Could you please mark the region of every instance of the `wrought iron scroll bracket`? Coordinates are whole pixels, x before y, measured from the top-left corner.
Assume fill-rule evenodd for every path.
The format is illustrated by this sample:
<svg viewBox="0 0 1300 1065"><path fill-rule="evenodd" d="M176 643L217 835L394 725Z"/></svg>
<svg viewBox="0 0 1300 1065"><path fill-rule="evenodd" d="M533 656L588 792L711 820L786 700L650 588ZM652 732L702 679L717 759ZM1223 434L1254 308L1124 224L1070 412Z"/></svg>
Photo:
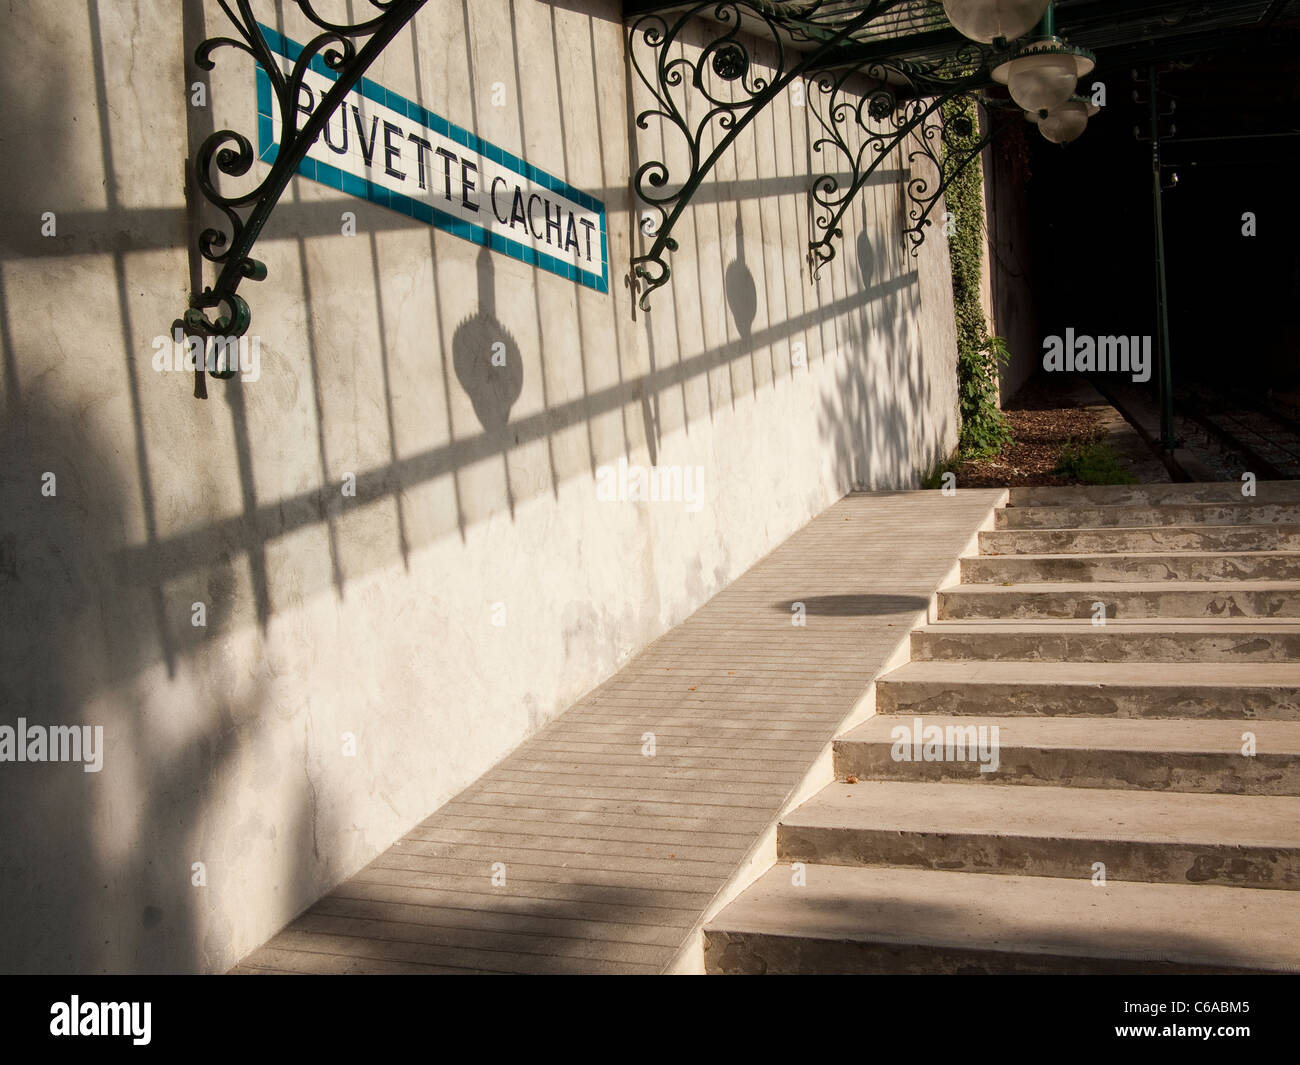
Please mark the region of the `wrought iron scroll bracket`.
<svg viewBox="0 0 1300 1065"><path fill-rule="evenodd" d="M939 179L933 184L923 175L912 175L905 186L911 205L908 216L911 225L903 232L912 245L912 255L916 255L925 238L925 229L932 224L931 215L954 180L981 157L983 153L1003 132L1012 129L1021 115L1019 109L1008 103L976 97L977 103L984 107L986 118L982 135L974 141L970 140L973 131L967 120L942 122L937 112L915 132L918 145L908 155L909 165L923 157L929 160ZM1015 113L1009 118L998 120L992 117L1000 111L1009 109Z"/></svg>
<svg viewBox="0 0 1300 1065"><path fill-rule="evenodd" d="M195 62L206 71L214 69L213 52L227 46L249 54L265 73L271 85L281 121L281 142L277 158L264 178L251 190L226 195L218 189L216 172L233 179L245 176L257 157L250 140L232 128L215 131L201 143L195 157L195 180L203 198L225 216L224 228L205 228L196 239L201 258L220 267L214 284L191 296L188 308L172 327L187 336L200 338L205 347L210 339L234 340L245 335L251 323L250 307L238 291L243 280L265 280L266 266L250 253L295 171L331 117L380 54L428 0L366 0L378 13L350 25L331 22L317 13L311 0L292 0L303 16L322 31L307 44L286 75L266 39L247 0L216 0L238 36L218 36L207 39L195 49ZM337 79L306 120L299 125L298 95L305 74L317 55ZM224 367L205 361L209 373L223 379L236 375L228 351ZM205 395L200 375L195 395Z"/></svg>
<svg viewBox="0 0 1300 1065"><path fill-rule="evenodd" d="M843 236L842 220L858 196L885 164L912 137L921 144L907 155L908 164L925 155L939 168L939 180L933 183L924 176L911 176L905 183L906 194L913 204L909 212L910 226L904 231L917 254L935 205L952 178L941 166L945 153L956 150L972 130L954 130L942 121L944 105L988 82L986 56L972 46L972 50L928 67L902 61L876 61L864 67L825 72L811 78L810 101L820 97L822 105L812 107L823 132L811 145L815 153L829 152L826 170L814 181L811 191L813 233L807 256L814 279L837 254L835 241ZM832 165L849 176L843 184ZM986 140L970 156L976 159Z"/></svg>
<svg viewBox="0 0 1300 1065"><path fill-rule="evenodd" d="M799 54L786 45L791 26L776 13L777 6L757 0L713 1L695 4L671 22L662 13L647 14L634 21L628 32L628 52L637 74L656 102L636 116L636 127L645 131L653 117L682 137L689 160L689 171L676 189L670 189L670 165L661 159L641 163L633 177L633 190L650 213L642 215L641 232L653 241L647 251L633 257L627 280L642 310L648 311L650 294L670 280L669 254L679 248L672 232L701 184L743 131L764 108L794 80L819 67L827 57L863 28L899 4L900 0L871 0L850 18L838 14L841 5L810 0L799 8L805 26L815 25L819 16L827 18L812 50ZM775 46L771 79L752 74L753 56L744 32L746 19L765 23ZM718 36L703 46L693 59L676 49L687 26L706 13L720 28ZM690 85L703 100L703 116L693 121L687 114L687 102L674 97ZM726 96L714 90L707 69L735 89ZM637 40L652 54L653 62L643 64ZM710 129L719 134L706 155L704 142Z"/></svg>

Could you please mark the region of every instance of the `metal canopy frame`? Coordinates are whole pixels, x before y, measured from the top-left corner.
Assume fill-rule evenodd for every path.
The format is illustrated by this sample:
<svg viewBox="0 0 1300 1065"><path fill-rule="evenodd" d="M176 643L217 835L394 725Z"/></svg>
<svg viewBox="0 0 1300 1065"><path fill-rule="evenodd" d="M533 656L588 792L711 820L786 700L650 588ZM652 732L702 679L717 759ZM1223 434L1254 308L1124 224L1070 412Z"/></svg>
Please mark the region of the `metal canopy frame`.
<svg viewBox="0 0 1300 1065"><path fill-rule="evenodd" d="M690 171L673 189L666 161L643 163L633 177L634 191L653 213L643 231L652 245L632 260L629 281L646 311L650 294L670 279L667 257L678 245L671 232L701 184L751 121L797 78L804 77L826 108L815 147L848 167L851 178L844 187L829 168L813 181L814 231L808 253L814 274L834 257L842 216L887 156L913 137L909 164L924 156L937 168L937 179L911 176L905 188L912 205L906 235L917 252L932 212L948 185L1008 123L987 122L984 136L971 145L970 130L947 130L941 118L945 101L971 94L988 108L1000 100L982 93L1001 48L972 44L949 25L937 0L719 0L667 3L625 0L629 59L656 102L635 117L640 130L656 119L685 137ZM196 239L200 256L221 268L214 284L194 294L173 329L203 342L238 340L249 328L252 313L238 290L244 280L265 280L265 266L251 252L300 162L338 107L387 45L424 6L427 0L362 0L374 13L353 23L334 23L317 13L313 0L288 0L321 32L306 45L286 76L256 19L249 0L216 0L234 35L209 37L194 52L199 67L213 70L213 53L228 46L248 54L266 72L277 102L282 132L279 154L264 179L249 191L227 195L219 191L217 174L236 179L248 174L257 156L247 136L227 128L205 138L195 156L196 183L204 199L225 215L223 228L204 228ZM1055 0L1057 23L1076 45L1109 52L1112 61L1151 62L1238 43L1300 15L1300 0L1135 0L1122 6L1108 0ZM297 93L312 61L323 62L338 79L300 126ZM688 26L702 22L717 29L694 61L671 53ZM751 39L774 41L776 59L770 79L752 74ZM196 368L196 395L205 397L204 370L221 379L235 376L228 348L225 368L204 358ZM692 122L681 94L694 91L704 102L704 117ZM638 38L654 57L647 66L635 56ZM713 90L713 75L735 90L724 97Z"/></svg>
<svg viewBox="0 0 1300 1065"><path fill-rule="evenodd" d="M910 204L906 234L916 255L935 207L949 184L1011 123L992 120L994 110L1007 105L1000 94L989 94L992 68L1005 58L1007 41L984 47L967 40L948 23L939 0L742 0L668 3L627 0L624 5L629 60L656 103L636 115L636 127L645 130L653 119L685 138L689 170L672 185L668 163L655 159L639 166L633 178L634 193L651 212L640 227L650 246L632 259L628 281L647 312L651 294L670 280L669 254L679 246L672 232L697 190L748 123L797 77L808 79L808 101L820 98L824 112L814 110L823 133L812 145L848 167L850 179L843 187L829 167L812 182L813 232L808 254L814 275L833 259L844 213L890 154L913 137L908 163L926 156L936 168L936 180L913 174L904 185ZM1072 45L1104 53L1108 63L1149 63L1183 57L1253 39L1279 21L1300 12L1300 0L1132 0L1054 0L1056 26ZM972 145L969 130L945 130L942 105L964 95L984 106L984 134ZM771 41L776 52L770 80L752 76L751 36ZM716 29L691 60L677 46L692 25ZM688 121L687 92L703 101L703 117ZM722 96L708 70L734 88L730 96ZM711 130L715 141L706 155L702 146ZM649 63L638 58L638 49L652 53Z"/></svg>
<svg viewBox="0 0 1300 1065"><path fill-rule="evenodd" d="M633 258L630 281L643 310L649 310L649 295L672 277L666 256L679 247L672 231L703 181L753 119L797 77L816 68L834 50L890 7L898 0L869 0L820 40L811 32L828 24L810 21L823 8L841 9L843 4L812 3L797 5L799 17L784 18L777 6L759 2L695 3L671 18L652 11L633 20L628 37L629 62L654 99L654 105L636 115L636 128L646 130L652 118L681 135L689 160L689 171L675 189L669 187L674 174L668 162L656 158L641 164L633 176L634 192L655 214L643 217L641 231L654 239L648 251ZM675 52L680 38L707 11L718 31L693 60ZM750 41L756 30L764 30L776 48L771 79L753 76ZM693 121L687 114L691 89L704 101L704 115ZM714 91L709 70L734 90L725 97ZM706 153L705 140L716 136L716 143ZM795 45L812 46L801 52Z"/></svg>
<svg viewBox="0 0 1300 1065"><path fill-rule="evenodd" d="M970 129L947 131L942 116L944 103L989 87L992 66L1004 56L1005 46L982 47L955 32L932 0L811 0L775 4L764 0L709 1L686 5L627 4L629 60L655 103L636 114L636 127L646 130L654 119L684 141L687 169L679 178L661 158L642 163L632 178L635 194L650 211L640 227L651 245L633 258L628 279L642 310L649 311L651 294L671 279L668 257L679 245L672 233L698 189L747 125L798 77L808 80L808 99L822 131L811 146L825 162L811 189L813 231L807 255L814 278L834 258L846 211L892 153L912 140L908 163L924 157L935 165L934 177L914 173L904 185L911 204L905 236L917 254L936 205L949 184L1007 124L987 122L985 135L969 147ZM770 77L755 76L750 42L759 30L775 50ZM700 25L717 30L690 58L679 44ZM687 117L692 101L703 109L698 118ZM848 171L844 184L837 174Z"/></svg>

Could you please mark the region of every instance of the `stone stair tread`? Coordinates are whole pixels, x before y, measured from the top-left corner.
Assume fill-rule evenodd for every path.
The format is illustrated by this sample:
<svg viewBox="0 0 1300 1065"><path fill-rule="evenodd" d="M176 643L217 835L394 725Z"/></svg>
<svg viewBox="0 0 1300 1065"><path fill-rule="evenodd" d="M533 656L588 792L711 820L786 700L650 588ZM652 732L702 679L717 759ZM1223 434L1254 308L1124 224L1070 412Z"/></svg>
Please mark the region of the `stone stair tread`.
<svg viewBox="0 0 1300 1065"><path fill-rule="evenodd" d="M1005 557L1029 554L1099 553L1115 556L1141 551L1180 552L1184 551L1253 553L1283 551L1300 549L1300 524L1293 524L1117 526L1085 528L1006 528L981 531L978 538L979 554L984 557Z"/></svg>
<svg viewBox="0 0 1300 1065"><path fill-rule="evenodd" d="M1263 530L1275 536L1300 535L1300 522L1285 523L1225 523L1210 525L1199 523L1160 525L1139 524L1098 527L1094 526L1056 526L1049 528L1013 528L981 530L980 540L1031 541L1037 539L1069 540L1073 538L1106 536L1118 539L1131 536L1158 536L1173 540L1181 537L1195 539L1225 539L1258 536ZM1170 546L1161 550L1188 550L1193 548Z"/></svg>
<svg viewBox="0 0 1300 1065"><path fill-rule="evenodd" d="M869 781L856 784L833 783L780 820L783 827L1029 838L1123 841L1137 843L1230 844L1241 847L1300 848L1300 797L1153 791L989 784Z"/></svg>
<svg viewBox="0 0 1300 1065"><path fill-rule="evenodd" d="M789 868L777 865L705 925L707 934L766 936L847 943L929 946L1014 954L1162 962L1212 968L1242 968L1294 972L1300 970L1300 908L1289 893L1216 886L1112 881L1097 887L1087 878L1072 879L812 864L806 867L806 885L794 887Z"/></svg>
<svg viewBox="0 0 1300 1065"><path fill-rule="evenodd" d="M1168 663L1123 662L1104 663L990 661L913 661L879 678L878 683L904 684L911 683L979 684L1076 685L1098 688L1113 685L1183 688L1196 686L1217 687L1255 687L1300 686L1300 663L1181 663L1173 670Z"/></svg>
<svg viewBox="0 0 1300 1065"><path fill-rule="evenodd" d="M1018 528L1004 529L985 529L980 532L1007 536L1021 534L1054 534L1141 533L1157 532L1168 535L1175 535L1180 533L1201 534L1210 529L1216 534L1223 534L1235 531L1257 533L1262 527L1271 531L1300 531L1300 522L1285 523L1269 523L1263 526L1256 523L1218 523L1209 526L1198 523L1182 525L1163 525L1155 526L1146 524L1106 526L1102 528L1087 525L1073 526L1055 526L1049 529ZM1006 508L1009 509L1053 509L1040 507ZM1079 508L1068 507L1064 510ZM1172 509L1184 509L1179 506ZM1133 509L1131 507L1116 509Z"/></svg>
<svg viewBox="0 0 1300 1065"><path fill-rule="evenodd" d="M1300 629L1300 618L1217 617L1213 618L1163 618L1138 618L1108 621L1105 626L1094 626L1089 618L1051 619L993 619L942 621L921 626L913 631L958 634L977 634L986 632L1039 634L1045 631L1093 631L1100 633L1202 632L1220 630L1239 634L1256 632L1265 633L1289 632Z"/></svg>
<svg viewBox="0 0 1300 1065"><path fill-rule="evenodd" d="M1104 505L1082 500L1059 505L1031 504L1001 508L997 513L996 531L1027 529L1052 530L1066 528L1092 530L1111 528L1143 529L1180 527L1227 528L1300 524L1300 501L1219 502L1131 503Z"/></svg>
<svg viewBox="0 0 1300 1065"><path fill-rule="evenodd" d="M1147 662L1185 663L1198 662L1293 662L1300 659L1300 618L1203 616L1199 617L1126 617L1095 627L1088 616L1064 618L1003 618L942 620L915 628L912 633L912 658L919 660L979 660Z"/></svg>
<svg viewBox="0 0 1300 1065"><path fill-rule="evenodd" d="M1046 486L1011 488L1008 493L1008 508L1025 506L1130 505L1134 503L1153 505L1204 502L1214 503L1231 502L1248 505L1260 503L1300 501L1300 480L1261 481L1255 483L1256 494L1252 498L1242 495L1242 482L1235 481L1138 485Z"/></svg>
<svg viewBox="0 0 1300 1065"><path fill-rule="evenodd" d="M1125 551L1122 558L1148 559L1155 558L1233 558L1240 557L1255 559L1271 557L1288 558L1300 557L1300 551L1275 550L1255 551L1229 550L1211 551L1165 548L1155 551ZM970 559L1027 560L1057 561L1070 560L1099 560L1109 562L1114 560L1114 554L1107 552L1040 553L986 554L966 556Z"/></svg>
<svg viewBox="0 0 1300 1065"><path fill-rule="evenodd" d="M1241 758L1242 732L1253 732L1260 753L1300 756L1300 722L1233 719L1111 719L1060 717L985 717L921 715L878 715L838 738L835 743L892 743L891 732L901 724L910 728L910 717L921 717L925 726L998 728L1000 748L1103 750L1142 753L1171 753L1230 754Z"/></svg>
<svg viewBox="0 0 1300 1065"><path fill-rule="evenodd" d="M1179 591L1232 594L1254 591L1267 592L1300 592L1300 580L1219 580L1205 581L1183 580L1134 582L1120 581L1079 581L1017 582L1008 585L998 584L958 583L940 588L940 594L951 595L969 594L973 595L1031 593L1063 594L1085 592L1093 589L1109 594L1152 592L1165 593ZM1044 556L1008 555L983 556L985 558L1023 558Z"/></svg>

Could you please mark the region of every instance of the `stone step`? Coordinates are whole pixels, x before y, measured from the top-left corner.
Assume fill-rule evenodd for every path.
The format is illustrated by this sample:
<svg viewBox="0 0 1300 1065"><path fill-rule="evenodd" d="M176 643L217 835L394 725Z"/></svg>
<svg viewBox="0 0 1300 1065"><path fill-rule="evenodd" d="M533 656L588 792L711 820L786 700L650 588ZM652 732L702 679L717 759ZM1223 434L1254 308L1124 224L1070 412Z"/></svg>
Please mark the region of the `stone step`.
<svg viewBox="0 0 1300 1065"><path fill-rule="evenodd" d="M1185 504L1203 502L1258 504L1300 502L1300 481L1256 481L1254 496L1243 496L1243 481L1223 481L1204 483L1171 483L1136 485L1045 487L1022 487L1009 489L1009 505L1014 507L1033 506L1076 506L1082 503L1098 505L1152 505Z"/></svg>
<svg viewBox="0 0 1300 1065"><path fill-rule="evenodd" d="M1131 528L1149 526L1186 526L1190 525L1229 526L1264 524L1300 524L1300 503L1237 503L1190 503L1163 505L1029 506L1001 508L995 511L995 529L1064 529Z"/></svg>
<svg viewBox="0 0 1300 1065"><path fill-rule="evenodd" d="M1176 671L1161 663L1119 663L931 661L909 663L876 681L876 710L881 715L941 714L979 716L1036 715L1125 719L1134 718L1235 719L1300 721L1300 663L1181 663Z"/></svg>
<svg viewBox="0 0 1300 1065"><path fill-rule="evenodd" d="M1114 582L1123 583L1165 581L1300 581L1300 552L1184 552L1171 553L1133 553L1127 554L970 556L961 559L961 581L968 584L995 584L1053 582Z"/></svg>
<svg viewBox="0 0 1300 1065"><path fill-rule="evenodd" d="M1211 552L1300 551L1300 525L1174 526L1138 528L1074 529L1016 529L980 532L980 555L1003 555L1099 554L1110 553L1180 551Z"/></svg>
<svg viewBox="0 0 1300 1065"><path fill-rule="evenodd" d="M1033 623L1006 621L962 622L944 621L922 627L911 633L912 660L927 661L1166 662L1293 662L1300 658L1300 623L1287 619L1246 619L1200 620L1136 619L1098 627L1084 620L1041 620Z"/></svg>
<svg viewBox="0 0 1300 1065"><path fill-rule="evenodd" d="M1063 582L1002 585L976 584L951 586L938 592L938 618L945 620L1004 619L1090 619L1097 614L1096 604L1103 603L1105 620L1164 618L1300 618L1300 582L1241 581L1237 582L1183 582L1105 583Z"/></svg>
<svg viewBox="0 0 1300 1065"><path fill-rule="evenodd" d="M1111 882L1095 887L1090 878L992 877L972 873L809 865L804 886L794 886L789 867L777 865L705 926L706 970L715 974L808 973L913 974L947 973L1102 974L1300 972L1300 909L1288 894L1223 887Z"/></svg>
<svg viewBox="0 0 1300 1065"><path fill-rule="evenodd" d="M833 783L780 821L777 839L779 862L882 866L1019 875L1090 879L1103 862L1107 880L1230 886L1288 891L1300 889L1300 797L1254 796L1061 787L937 782L885 782Z"/></svg>
<svg viewBox="0 0 1300 1065"><path fill-rule="evenodd" d="M948 781L995 785L1058 786L1237 795L1300 796L1300 722L1234 720L1105 720L1063 717L969 717L934 715L908 717L876 716L833 742L836 777L875 781ZM928 751L924 745L927 734L939 740ZM1242 753L1249 738L1254 755Z"/></svg>
<svg viewBox="0 0 1300 1065"><path fill-rule="evenodd" d="M777 833L778 864L705 927L706 961L710 972L1193 972L1300 971L1300 811L1300 482L1260 482L1255 497L1243 498L1239 482L1013 490L992 531L980 533L980 556L961 559L962 584L939 591L937 621L912 633L912 662L876 682L876 715L833 742L836 782L781 819ZM1096 604L1104 605L1105 625L1095 625Z"/></svg>

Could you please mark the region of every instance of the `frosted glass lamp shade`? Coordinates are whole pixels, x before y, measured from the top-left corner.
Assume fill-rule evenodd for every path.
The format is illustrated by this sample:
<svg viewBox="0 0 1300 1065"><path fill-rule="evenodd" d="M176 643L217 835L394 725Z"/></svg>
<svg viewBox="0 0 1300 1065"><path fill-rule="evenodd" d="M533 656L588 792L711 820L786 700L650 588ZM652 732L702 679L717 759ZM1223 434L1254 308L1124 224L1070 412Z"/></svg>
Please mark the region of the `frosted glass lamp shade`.
<svg viewBox="0 0 1300 1065"><path fill-rule="evenodd" d="M966 37L987 44L1000 37L1012 40L1025 36L1040 22L1048 6L1049 0L942 0L945 14L954 27Z"/></svg>
<svg viewBox="0 0 1300 1065"><path fill-rule="evenodd" d="M1052 37L1028 43L1019 48L1014 57L996 67L991 74L994 80L1007 86L1013 100L1024 109L1031 112L1050 111L1070 100L1077 88L1078 80L1095 68L1095 56L1085 50L1069 46L1058 38Z"/></svg>
<svg viewBox="0 0 1300 1065"><path fill-rule="evenodd" d="M1039 119L1037 124L1041 133L1048 141L1058 144L1066 144L1078 139L1086 129L1090 117L1097 113L1098 109L1085 100L1073 99L1052 110L1046 116Z"/></svg>
<svg viewBox="0 0 1300 1065"><path fill-rule="evenodd" d="M1024 109L1034 111L1051 110L1067 102L1074 93L1078 82L1075 59L1069 55L1047 53L1025 55L1011 61L1007 84L1012 99Z"/></svg>

